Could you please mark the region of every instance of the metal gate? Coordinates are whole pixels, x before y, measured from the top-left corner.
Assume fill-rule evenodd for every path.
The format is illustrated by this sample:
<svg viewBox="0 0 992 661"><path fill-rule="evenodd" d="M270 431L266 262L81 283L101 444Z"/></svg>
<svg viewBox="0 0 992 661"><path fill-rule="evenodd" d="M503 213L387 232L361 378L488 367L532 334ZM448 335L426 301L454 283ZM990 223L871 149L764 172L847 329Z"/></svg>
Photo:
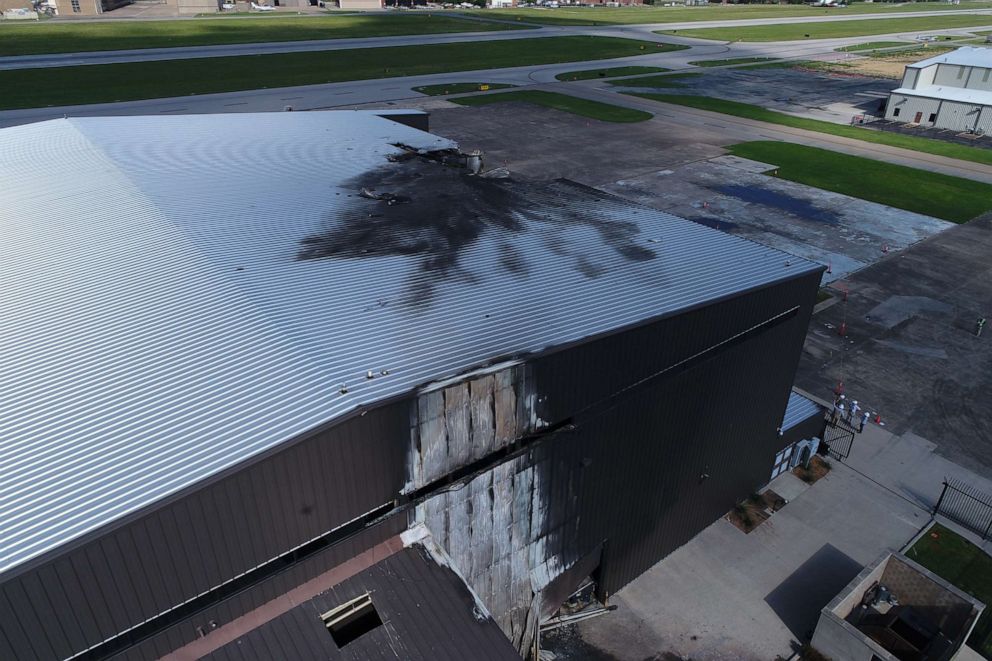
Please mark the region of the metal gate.
<svg viewBox="0 0 992 661"><path fill-rule="evenodd" d="M849 456L853 443L856 432L854 428L848 425L846 421L842 419L838 419L835 424L828 420L825 428L823 442L827 446L829 453L839 460Z"/></svg>
<svg viewBox="0 0 992 661"><path fill-rule="evenodd" d="M934 514L940 514L950 519L980 535L984 539L988 539L992 533L992 495L987 494L963 482L951 479L945 479L942 492L933 510Z"/></svg>

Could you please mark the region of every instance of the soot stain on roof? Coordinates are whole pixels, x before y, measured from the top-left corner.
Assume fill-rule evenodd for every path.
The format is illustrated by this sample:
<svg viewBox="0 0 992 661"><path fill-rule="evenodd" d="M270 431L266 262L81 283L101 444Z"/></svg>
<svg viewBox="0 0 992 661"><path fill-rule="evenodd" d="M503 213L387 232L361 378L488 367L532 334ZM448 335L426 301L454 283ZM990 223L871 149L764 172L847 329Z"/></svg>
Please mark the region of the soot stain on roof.
<svg viewBox="0 0 992 661"><path fill-rule="evenodd" d="M564 196L550 201L543 185L509 179L492 179L469 174L467 170L445 164L427 155L395 160L344 184L355 191L345 208L326 215L327 230L302 238L297 260L332 258L349 259L402 255L419 257L418 273L411 280L406 302L416 306L429 304L438 284L450 280L472 283L481 278L463 264L463 254L486 233L496 233L500 268L517 277L526 277L532 269L523 253L514 246L514 237L530 230L553 233L559 227L584 225L596 230L607 246L632 262L654 259L655 252L636 243L641 230L636 223L609 219L605 214L579 213L573 209L575 197ZM563 252L574 257L576 271L586 277L598 277L606 270L590 256L574 254L566 247ZM587 191L576 191L576 195L588 197Z"/></svg>

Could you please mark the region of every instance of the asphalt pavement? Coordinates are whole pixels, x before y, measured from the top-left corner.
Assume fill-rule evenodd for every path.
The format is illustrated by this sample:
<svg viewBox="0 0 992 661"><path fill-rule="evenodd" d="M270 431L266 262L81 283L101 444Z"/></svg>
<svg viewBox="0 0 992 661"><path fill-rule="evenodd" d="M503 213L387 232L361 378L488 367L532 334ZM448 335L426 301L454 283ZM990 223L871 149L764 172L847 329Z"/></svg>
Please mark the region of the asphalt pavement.
<svg viewBox="0 0 992 661"><path fill-rule="evenodd" d="M794 17L625 25L587 26L547 26L500 32L473 32L399 36L255 43L68 53L0 57L0 70L11 69L75 66L80 65L218 57L397 46L436 44L469 41L491 41L571 35L589 35L633 38L653 41L698 43L702 40L685 40L669 35L657 35L654 30L700 29L756 25L769 25L853 21L963 14L987 15L992 26L992 10L946 10L929 12L905 12L844 16Z"/></svg>

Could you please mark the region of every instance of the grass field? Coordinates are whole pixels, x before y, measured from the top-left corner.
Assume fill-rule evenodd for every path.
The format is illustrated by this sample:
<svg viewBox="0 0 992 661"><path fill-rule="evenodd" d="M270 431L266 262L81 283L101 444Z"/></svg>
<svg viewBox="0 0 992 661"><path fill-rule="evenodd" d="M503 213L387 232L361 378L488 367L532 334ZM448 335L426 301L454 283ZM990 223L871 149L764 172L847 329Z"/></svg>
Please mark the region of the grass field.
<svg viewBox="0 0 992 661"><path fill-rule="evenodd" d="M867 51L879 49L899 47L907 47L915 45L911 42L899 41L878 41L874 42L869 42L833 49L838 52L852 52Z"/></svg>
<svg viewBox="0 0 992 661"><path fill-rule="evenodd" d="M932 527L929 533L920 538L905 555L960 589L976 597L987 605L968 641L968 645L987 658L992 658L992 610L988 606L992 601L992 557L954 532L938 524Z"/></svg>
<svg viewBox="0 0 992 661"><path fill-rule="evenodd" d="M420 93L433 96L464 93L476 91L486 91L479 88L482 86L488 86L488 89L493 90L515 87L515 85L495 83L462 82L464 83L454 83L433 85L414 87L413 90Z"/></svg>
<svg viewBox="0 0 992 661"><path fill-rule="evenodd" d="M950 15L913 18L873 19L868 20L771 25L743 26L720 28L686 29L667 32L681 36L724 41L736 41L757 42L836 38L907 32L924 32L940 29L992 25L992 15Z"/></svg>
<svg viewBox="0 0 992 661"><path fill-rule="evenodd" d="M992 208L992 185L816 148L790 143L771 141L758 141L729 146L730 152L737 156L778 166L775 176L792 181L882 204L959 223L968 221Z"/></svg>
<svg viewBox="0 0 992 661"><path fill-rule="evenodd" d="M613 37L565 36L559 37L458 43L249 56L0 71L0 109L108 102L269 88L530 65L632 56L655 51L655 43Z"/></svg>
<svg viewBox="0 0 992 661"><path fill-rule="evenodd" d="M693 95L675 95L644 93L629 93L639 97L737 116L797 128L851 138L859 140L975 162L992 165L992 150L946 142L920 137L880 131L799 117L765 109L758 106L720 99Z"/></svg>
<svg viewBox="0 0 992 661"><path fill-rule="evenodd" d="M660 67L636 66L626 66L601 69L573 71L556 75L556 79L562 81L583 80L599 78L605 78L643 74L658 73L668 71L668 69Z"/></svg>
<svg viewBox="0 0 992 661"><path fill-rule="evenodd" d="M498 94L462 97L451 100L456 103L468 106L476 106L507 102L526 102L598 120L619 123L631 123L643 121L651 118L652 114L646 112L579 98L559 93L525 90Z"/></svg>
<svg viewBox="0 0 992 661"><path fill-rule="evenodd" d="M612 8L604 7L562 7L553 10L539 9L494 9L466 12L484 17L517 20L550 25L582 25L631 24L751 19L771 17L832 16L845 16L878 13L929 11L952 9L978 9L992 7L992 2L963 2L958 6L929 3L924 3L893 6L859 3L843 8L818 8L799 5L713 5L706 7L653 7L643 6Z"/></svg>
<svg viewBox="0 0 992 661"><path fill-rule="evenodd" d="M646 88L678 88L687 87L681 82L686 79L699 77L704 74L691 72L664 75L646 76L621 80L609 81L608 84L615 86Z"/></svg>
<svg viewBox="0 0 992 661"><path fill-rule="evenodd" d="M227 20L213 19L150 21L112 21L87 23L6 21L0 23L0 56L14 55L230 44L281 41L288 41L504 30L524 27L492 22L483 22L425 13L354 15L310 17L285 17L274 20L249 19Z"/></svg>
<svg viewBox="0 0 992 661"><path fill-rule="evenodd" d="M736 58L717 60L706 60L689 62L690 65L702 67L715 67L736 65L749 64L756 64L774 61L778 58L754 57L747 58Z"/></svg>

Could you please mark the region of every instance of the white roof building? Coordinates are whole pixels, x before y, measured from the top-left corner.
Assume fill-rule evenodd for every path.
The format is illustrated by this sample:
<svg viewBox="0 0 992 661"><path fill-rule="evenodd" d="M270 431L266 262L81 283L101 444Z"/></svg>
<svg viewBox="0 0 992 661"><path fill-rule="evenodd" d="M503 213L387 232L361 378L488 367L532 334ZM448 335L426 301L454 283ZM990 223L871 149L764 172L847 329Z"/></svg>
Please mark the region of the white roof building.
<svg viewBox="0 0 992 661"><path fill-rule="evenodd" d="M556 182L525 190L490 179L461 177L416 153L453 151L456 143L366 112L309 112L61 119L0 130L0 429L0 573L218 473L350 411L483 364L494 356L525 354L671 314L739 292L816 272L823 267L758 244L576 186Z"/></svg>
<svg viewBox="0 0 992 661"><path fill-rule="evenodd" d="M886 109L885 119L962 132L989 133L992 129L992 49L979 47L963 47L954 51L926 59L906 66L901 87L891 91Z"/></svg>

